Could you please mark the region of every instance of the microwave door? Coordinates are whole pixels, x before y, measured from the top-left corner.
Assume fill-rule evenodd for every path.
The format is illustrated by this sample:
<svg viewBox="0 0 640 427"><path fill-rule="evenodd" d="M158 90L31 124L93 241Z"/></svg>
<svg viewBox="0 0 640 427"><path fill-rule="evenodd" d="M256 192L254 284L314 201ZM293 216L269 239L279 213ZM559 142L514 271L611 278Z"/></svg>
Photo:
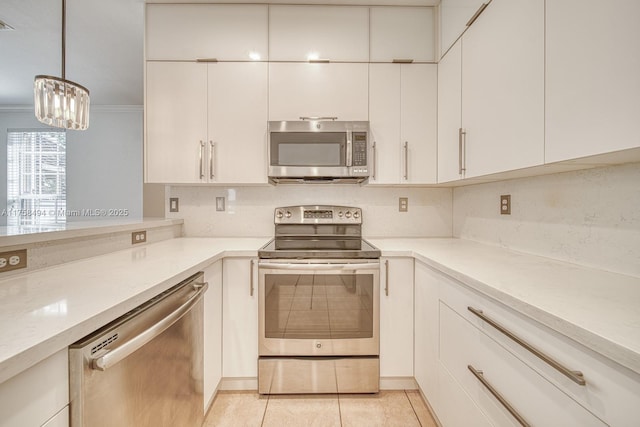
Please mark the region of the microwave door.
<svg viewBox="0 0 640 427"><path fill-rule="evenodd" d="M347 138L347 132L272 132L270 136L270 166L291 167L345 167L348 159Z"/></svg>

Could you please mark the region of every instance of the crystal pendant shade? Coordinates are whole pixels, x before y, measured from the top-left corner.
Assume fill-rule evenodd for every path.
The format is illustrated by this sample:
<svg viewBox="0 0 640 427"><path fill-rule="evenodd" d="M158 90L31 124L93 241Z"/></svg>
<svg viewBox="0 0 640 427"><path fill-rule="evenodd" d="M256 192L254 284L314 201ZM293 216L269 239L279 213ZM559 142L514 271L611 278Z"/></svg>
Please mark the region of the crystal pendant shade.
<svg viewBox="0 0 640 427"><path fill-rule="evenodd" d="M50 76L42 75L35 76L34 88L35 114L39 121L48 125L61 128L79 130L86 130L89 125L89 110L90 104L89 91L84 87L74 82Z"/></svg>

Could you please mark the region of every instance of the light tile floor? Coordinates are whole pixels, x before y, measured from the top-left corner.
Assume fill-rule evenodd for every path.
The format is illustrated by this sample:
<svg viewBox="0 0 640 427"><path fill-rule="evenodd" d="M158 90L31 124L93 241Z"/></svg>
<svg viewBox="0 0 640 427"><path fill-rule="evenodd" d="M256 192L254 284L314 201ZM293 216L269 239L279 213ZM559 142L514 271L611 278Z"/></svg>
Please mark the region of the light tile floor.
<svg viewBox="0 0 640 427"><path fill-rule="evenodd" d="M351 427L397 426L402 427L437 427L419 392L415 390L399 391L382 391L378 394L288 395L261 396L254 392L221 392L217 395L204 423L204 427L284 427L288 426Z"/></svg>

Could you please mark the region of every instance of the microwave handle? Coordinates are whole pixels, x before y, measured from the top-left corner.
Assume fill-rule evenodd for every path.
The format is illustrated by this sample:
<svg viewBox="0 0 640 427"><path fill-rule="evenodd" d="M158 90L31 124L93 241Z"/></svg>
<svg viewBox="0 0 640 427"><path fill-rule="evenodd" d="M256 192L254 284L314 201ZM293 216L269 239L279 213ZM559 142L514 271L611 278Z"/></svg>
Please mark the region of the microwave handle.
<svg viewBox="0 0 640 427"><path fill-rule="evenodd" d="M350 131L346 133L347 138L346 145L346 166L349 167L353 166L353 156L352 149L353 151L352 142L352 134L354 134Z"/></svg>

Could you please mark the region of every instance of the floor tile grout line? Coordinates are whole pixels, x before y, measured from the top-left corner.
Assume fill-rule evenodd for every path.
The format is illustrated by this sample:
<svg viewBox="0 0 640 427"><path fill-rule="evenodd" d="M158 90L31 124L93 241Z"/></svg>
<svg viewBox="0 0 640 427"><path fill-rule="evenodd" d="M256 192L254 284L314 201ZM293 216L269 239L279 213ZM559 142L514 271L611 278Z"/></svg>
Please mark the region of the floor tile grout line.
<svg viewBox="0 0 640 427"><path fill-rule="evenodd" d="M342 427L343 425L342 421L342 417L340 401L340 393L337 393L337 398L339 414L340 426Z"/></svg>
<svg viewBox="0 0 640 427"><path fill-rule="evenodd" d="M406 389L403 390L405 396L409 402L409 403L418 422L421 427L423 427L420 418L417 413L412 401L411 400L409 397Z"/></svg>
<svg viewBox="0 0 640 427"><path fill-rule="evenodd" d="M265 405L265 410L264 410L260 426L264 426L265 419L266 417L266 413L267 411L270 398L270 395L267 395L267 401ZM259 393L258 396L260 396Z"/></svg>

